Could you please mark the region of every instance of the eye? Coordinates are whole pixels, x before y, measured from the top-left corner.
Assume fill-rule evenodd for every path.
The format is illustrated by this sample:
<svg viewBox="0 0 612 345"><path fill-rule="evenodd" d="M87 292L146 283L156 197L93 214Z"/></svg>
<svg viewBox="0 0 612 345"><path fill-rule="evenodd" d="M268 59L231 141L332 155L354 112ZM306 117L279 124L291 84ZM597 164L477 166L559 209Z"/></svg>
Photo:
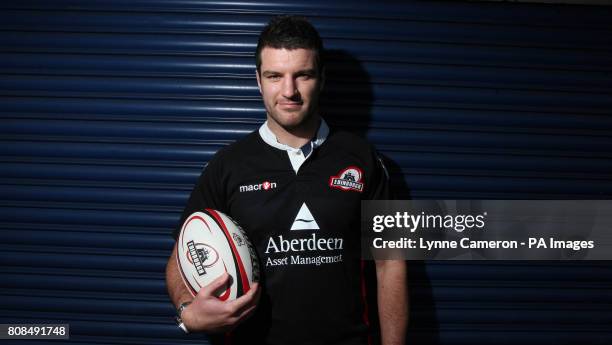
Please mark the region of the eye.
<svg viewBox="0 0 612 345"><path fill-rule="evenodd" d="M314 77L312 74L308 73L303 73L298 75L298 78L302 80L308 80Z"/></svg>
<svg viewBox="0 0 612 345"><path fill-rule="evenodd" d="M268 74L267 79L273 81L277 81L281 79L281 76L279 75L269 75Z"/></svg>

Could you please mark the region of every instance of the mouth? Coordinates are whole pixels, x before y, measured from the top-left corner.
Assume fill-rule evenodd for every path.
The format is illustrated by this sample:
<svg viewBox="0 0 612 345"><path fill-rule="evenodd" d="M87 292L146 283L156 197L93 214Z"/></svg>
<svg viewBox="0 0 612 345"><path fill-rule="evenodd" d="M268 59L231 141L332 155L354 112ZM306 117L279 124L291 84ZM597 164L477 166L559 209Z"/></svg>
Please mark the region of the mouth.
<svg viewBox="0 0 612 345"><path fill-rule="evenodd" d="M279 102L278 104L281 109L291 110L294 109L299 109L302 107L303 103L304 102Z"/></svg>

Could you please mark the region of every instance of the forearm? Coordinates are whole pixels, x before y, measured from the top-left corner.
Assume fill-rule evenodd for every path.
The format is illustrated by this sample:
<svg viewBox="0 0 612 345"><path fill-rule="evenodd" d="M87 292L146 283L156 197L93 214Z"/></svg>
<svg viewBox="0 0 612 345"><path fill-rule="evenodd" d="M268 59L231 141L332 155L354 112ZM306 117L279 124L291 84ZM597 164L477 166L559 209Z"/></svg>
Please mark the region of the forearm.
<svg viewBox="0 0 612 345"><path fill-rule="evenodd" d="M166 269L166 284L169 296L173 304L177 307L182 303L193 300L193 297L188 290L183 281L180 275L176 260L176 243L171 254L169 258Z"/></svg>
<svg viewBox="0 0 612 345"><path fill-rule="evenodd" d="M376 262L377 282L377 293L382 342L383 345L404 345L406 336L406 329L408 322L408 302L406 272L406 262L399 260L381 260Z"/></svg>

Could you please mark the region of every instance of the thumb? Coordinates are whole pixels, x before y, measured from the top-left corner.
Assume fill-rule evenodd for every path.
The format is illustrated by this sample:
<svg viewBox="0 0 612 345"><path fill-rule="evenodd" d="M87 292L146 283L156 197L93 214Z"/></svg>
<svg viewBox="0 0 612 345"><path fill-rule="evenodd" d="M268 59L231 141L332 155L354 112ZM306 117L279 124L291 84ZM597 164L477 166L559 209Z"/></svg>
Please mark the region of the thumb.
<svg viewBox="0 0 612 345"><path fill-rule="evenodd" d="M225 272L209 284L203 287L200 291L200 293L204 294L206 296L212 296L219 290L223 288L224 289L226 285L230 282L230 278L231 276L226 272Z"/></svg>

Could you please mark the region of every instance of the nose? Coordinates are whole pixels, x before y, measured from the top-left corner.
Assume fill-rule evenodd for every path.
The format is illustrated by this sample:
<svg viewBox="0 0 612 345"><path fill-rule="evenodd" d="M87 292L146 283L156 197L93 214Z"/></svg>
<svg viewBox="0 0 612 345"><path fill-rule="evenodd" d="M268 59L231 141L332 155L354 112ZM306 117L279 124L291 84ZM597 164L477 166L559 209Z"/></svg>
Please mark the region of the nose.
<svg viewBox="0 0 612 345"><path fill-rule="evenodd" d="M298 93L296 81L292 78L285 78L283 82L282 92L282 96L286 98L294 98Z"/></svg>

